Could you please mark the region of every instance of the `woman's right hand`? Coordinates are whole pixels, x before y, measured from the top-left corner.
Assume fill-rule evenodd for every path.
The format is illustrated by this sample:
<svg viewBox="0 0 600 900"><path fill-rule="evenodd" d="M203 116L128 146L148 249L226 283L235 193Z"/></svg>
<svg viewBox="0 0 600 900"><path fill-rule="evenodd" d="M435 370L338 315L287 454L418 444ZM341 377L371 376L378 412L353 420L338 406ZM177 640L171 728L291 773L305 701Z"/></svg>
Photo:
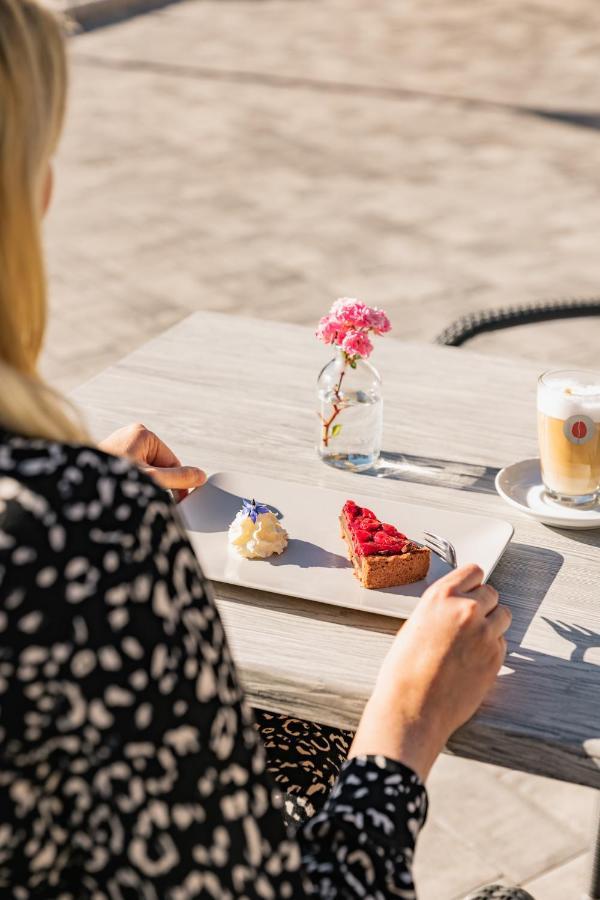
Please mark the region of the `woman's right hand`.
<svg viewBox="0 0 600 900"><path fill-rule="evenodd" d="M110 454L126 457L136 463L162 487L171 490L176 503L184 498L188 492L206 483L206 475L203 470L193 466L183 465L167 444L141 423L125 426L112 433L99 444L100 449Z"/></svg>
<svg viewBox="0 0 600 900"><path fill-rule="evenodd" d="M511 614L508 608L498 604L498 593L492 586L482 584L483 572L477 565L467 565L453 571L432 585L424 594L411 617L399 632L380 670L375 689L362 718L349 755L382 754L411 766L424 781L436 758L453 732L473 715L494 682L506 654L504 635L511 623Z"/></svg>

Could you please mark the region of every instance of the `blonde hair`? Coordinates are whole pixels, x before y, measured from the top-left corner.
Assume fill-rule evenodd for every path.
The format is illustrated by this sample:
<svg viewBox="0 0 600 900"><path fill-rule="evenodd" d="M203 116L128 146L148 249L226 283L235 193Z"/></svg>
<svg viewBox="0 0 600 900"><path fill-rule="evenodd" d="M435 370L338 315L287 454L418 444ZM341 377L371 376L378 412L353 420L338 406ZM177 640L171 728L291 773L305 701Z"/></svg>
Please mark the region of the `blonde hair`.
<svg viewBox="0 0 600 900"><path fill-rule="evenodd" d="M29 0L0 0L0 424L23 435L75 442L85 440L84 428L76 420L67 402L48 386L39 375L37 367L46 328L47 308L47 285L41 237L45 181L48 176L48 167L60 135L64 114L67 84L66 52L61 24L49 10Z"/></svg>

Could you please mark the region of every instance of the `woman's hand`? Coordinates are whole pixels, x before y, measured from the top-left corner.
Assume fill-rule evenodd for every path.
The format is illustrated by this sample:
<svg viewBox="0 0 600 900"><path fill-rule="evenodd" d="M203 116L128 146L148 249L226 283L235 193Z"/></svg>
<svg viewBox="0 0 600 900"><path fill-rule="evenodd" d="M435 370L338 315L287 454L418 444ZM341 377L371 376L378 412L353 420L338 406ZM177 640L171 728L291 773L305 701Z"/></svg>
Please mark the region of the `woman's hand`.
<svg viewBox="0 0 600 900"><path fill-rule="evenodd" d="M411 766L424 781L430 768L452 733L473 715L494 682L506 654L506 644L503 636L512 621L509 608L498 605L498 592L489 585L482 585L483 572L477 565L467 565L455 570L431 586L424 594L411 617L399 632L381 668L375 689L362 717L350 754L382 754Z"/></svg>
<svg viewBox="0 0 600 900"><path fill-rule="evenodd" d="M203 484L206 480L206 475L201 469L190 466L183 466L180 461L165 443L154 433L141 424L132 424L116 431L100 443L100 449L117 456L126 456L140 466L145 472L153 477L160 486L172 490L177 501L182 499L188 491Z"/></svg>

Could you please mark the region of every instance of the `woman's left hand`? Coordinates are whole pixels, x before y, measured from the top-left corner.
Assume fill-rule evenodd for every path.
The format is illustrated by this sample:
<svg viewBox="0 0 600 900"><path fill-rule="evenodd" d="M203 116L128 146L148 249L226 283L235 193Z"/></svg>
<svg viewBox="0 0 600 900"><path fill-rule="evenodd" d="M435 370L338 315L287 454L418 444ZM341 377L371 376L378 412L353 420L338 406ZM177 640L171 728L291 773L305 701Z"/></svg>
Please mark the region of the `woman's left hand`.
<svg viewBox="0 0 600 900"><path fill-rule="evenodd" d="M173 452L158 436L143 425L138 423L121 428L99 443L100 449L114 455L127 457L137 464L161 486L172 491L176 500L181 500L192 489L200 486L206 482L206 475L203 470L192 466L184 466Z"/></svg>

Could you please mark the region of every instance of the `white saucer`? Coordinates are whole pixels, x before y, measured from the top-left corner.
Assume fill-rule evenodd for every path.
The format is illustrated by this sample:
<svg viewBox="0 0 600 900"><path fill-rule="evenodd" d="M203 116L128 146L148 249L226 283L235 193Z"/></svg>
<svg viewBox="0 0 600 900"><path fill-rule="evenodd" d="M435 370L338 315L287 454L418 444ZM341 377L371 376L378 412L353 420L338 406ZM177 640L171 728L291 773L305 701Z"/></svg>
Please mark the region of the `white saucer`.
<svg viewBox="0 0 600 900"><path fill-rule="evenodd" d="M541 478L540 462L538 458L521 461L506 467L499 472L495 480L495 486L500 496L510 505L548 525L561 528L584 529L600 528L600 505L586 509L580 509L564 506L551 499L546 493Z"/></svg>

